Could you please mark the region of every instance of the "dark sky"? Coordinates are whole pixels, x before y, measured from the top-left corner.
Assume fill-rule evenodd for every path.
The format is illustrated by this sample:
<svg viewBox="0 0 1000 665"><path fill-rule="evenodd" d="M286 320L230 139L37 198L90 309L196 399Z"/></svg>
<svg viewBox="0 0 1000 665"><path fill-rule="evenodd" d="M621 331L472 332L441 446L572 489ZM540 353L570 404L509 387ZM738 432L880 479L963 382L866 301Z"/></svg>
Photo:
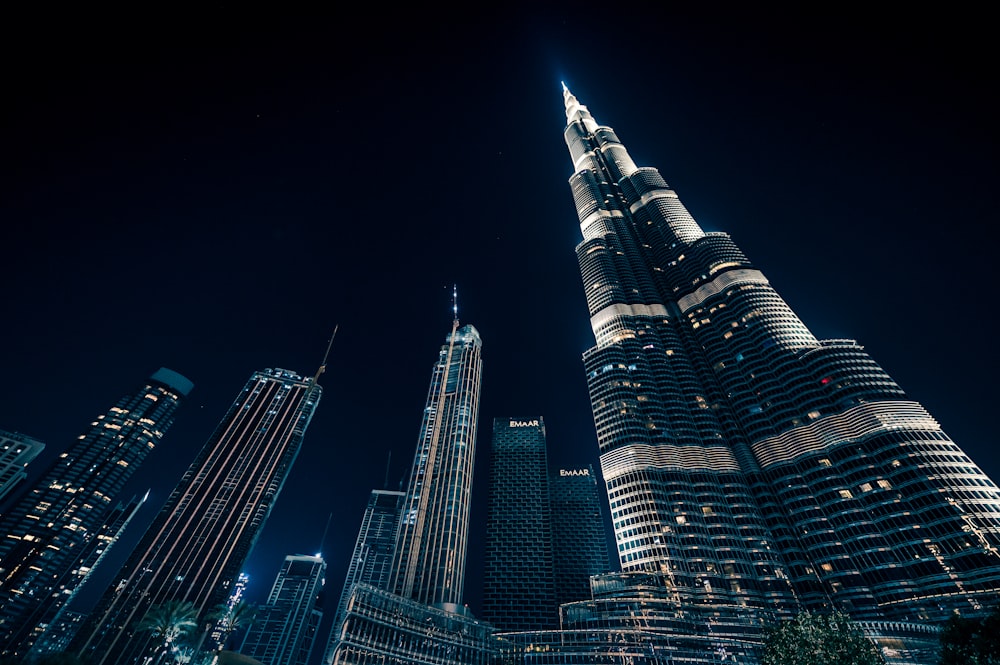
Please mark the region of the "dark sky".
<svg viewBox="0 0 1000 665"><path fill-rule="evenodd" d="M83 597L91 600L104 586L252 372L270 366L313 374L335 325L340 325L322 383L326 390L296 465L247 568L252 577L251 600L263 598L285 554L317 552L327 523L328 586L338 594L367 493L387 476L394 487L410 466L433 362L450 325L450 288L457 283L461 322L476 325L484 340L484 373L473 519L484 520L489 436L493 417L544 415L553 468L599 464L580 354L593 343L574 251L580 235L567 180L573 170L563 140L562 80L602 123L614 127L638 164L658 167L705 230L728 232L818 337L856 338L992 477L1000 478L991 414L996 402L993 286L997 138L986 25L980 16L940 15L878 17L867 13L802 14L711 5L705 11L610 3L600 10L567 4L563 11L497 9L490 15L395 13L383 5L357 14L254 14L234 4L183 14L42 13L8 17L4 30L0 149L0 218L3 238L1 427L46 441L45 461L62 451L92 420L162 365L182 373L197 386L168 435L131 483L135 493L153 488L149 504ZM476 537L469 560L468 603L478 610L482 539Z"/></svg>

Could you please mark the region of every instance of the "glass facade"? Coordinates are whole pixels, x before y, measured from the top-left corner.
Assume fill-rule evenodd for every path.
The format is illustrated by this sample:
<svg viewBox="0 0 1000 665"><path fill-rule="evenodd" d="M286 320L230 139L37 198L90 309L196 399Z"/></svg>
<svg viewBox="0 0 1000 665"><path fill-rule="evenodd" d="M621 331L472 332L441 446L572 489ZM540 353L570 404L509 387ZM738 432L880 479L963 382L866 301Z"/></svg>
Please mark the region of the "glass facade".
<svg viewBox="0 0 1000 665"><path fill-rule="evenodd" d="M461 609L463 596L482 367L480 334L472 325L459 327L456 319L434 365L412 469L403 503L392 577L392 588L396 594L423 603L457 611Z"/></svg>
<svg viewBox="0 0 1000 665"><path fill-rule="evenodd" d="M135 626L152 606L172 600L193 602L207 628L206 613L226 601L299 452L304 435L321 395L322 387L287 370L269 369L253 374L213 434L204 445L92 613L91 619L70 646L94 665L134 663L151 653L152 638L149 632L137 632Z"/></svg>
<svg viewBox="0 0 1000 665"><path fill-rule="evenodd" d="M498 663L501 641L493 635L493 627L466 614L437 609L364 584L358 584L353 588L344 622L340 629L331 662L335 665L487 665Z"/></svg>
<svg viewBox="0 0 1000 665"><path fill-rule="evenodd" d="M558 625L555 573L553 564L552 522L555 518L550 508L545 429L543 417L495 418L493 423L486 533L486 553L482 617L501 632L552 629Z"/></svg>
<svg viewBox="0 0 1000 665"><path fill-rule="evenodd" d="M117 519L113 508L118 495L173 422L177 407L194 386L186 377L162 367L135 393L123 397L108 412L97 417L77 440L55 459L37 481L23 491L0 519L0 656L23 656L32 646L46 626L74 594L86 577L79 568L85 557L99 549L109 533L108 525Z"/></svg>
<svg viewBox="0 0 1000 665"><path fill-rule="evenodd" d="M323 613L317 603L325 581L326 562L319 556L289 555L285 559L272 587L266 603L258 608L254 622L247 632L239 652L269 665L307 665L314 647L316 635Z"/></svg>
<svg viewBox="0 0 1000 665"><path fill-rule="evenodd" d="M585 107L564 87L567 126L564 134L575 172L570 180L583 238L577 253L596 343L584 356L604 476L622 571L663 573L673 594L685 605L749 612L765 619L807 608L839 607L860 621L943 621L955 611L974 614L997 602L1000 578L1000 490L854 340L817 340L726 233L704 233L656 169L636 166L612 128L599 125Z"/></svg>
<svg viewBox="0 0 1000 665"><path fill-rule="evenodd" d="M550 502L551 506L556 597L557 605L590 599L591 595L591 576L609 573L612 569L605 531L605 523L601 504L605 500L592 465L587 467L572 469L559 469L550 479Z"/></svg>
<svg viewBox="0 0 1000 665"><path fill-rule="evenodd" d="M380 490L376 489L371 492L361 523L334 618L331 637L327 650L326 663L331 660L337 631L343 620L354 584L363 583L378 589L389 590L396 536L404 493L400 491Z"/></svg>

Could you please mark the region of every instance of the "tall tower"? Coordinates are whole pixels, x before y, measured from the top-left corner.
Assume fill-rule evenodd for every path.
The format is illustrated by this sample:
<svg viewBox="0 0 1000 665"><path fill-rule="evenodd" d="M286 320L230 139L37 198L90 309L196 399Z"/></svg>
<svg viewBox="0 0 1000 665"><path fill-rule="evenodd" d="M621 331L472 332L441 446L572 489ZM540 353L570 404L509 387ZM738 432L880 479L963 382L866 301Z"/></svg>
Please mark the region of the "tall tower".
<svg viewBox="0 0 1000 665"><path fill-rule="evenodd" d="M90 621L72 642L71 649L90 659L94 665L129 664L150 654L151 634L137 631L136 625L152 606L169 601L193 602L205 626L207 612L226 601L297 456L322 391L315 377L307 379L284 369L268 369L252 375L217 428L196 457L113 582L95 607Z"/></svg>
<svg viewBox="0 0 1000 665"><path fill-rule="evenodd" d="M326 564L321 556L287 555L277 575L265 605L259 608L255 620L247 632L240 653L271 665L307 665L315 643L316 633L323 614L317 603L325 581Z"/></svg>
<svg viewBox="0 0 1000 665"><path fill-rule="evenodd" d="M394 593L417 602L451 611L461 611L463 595L482 367L480 334L472 325L460 327L457 316L434 365L412 470L404 499L392 576Z"/></svg>
<svg viewBox="0 0 1000 665"><path fill-rule="evenodd" d="M402 503L405 494L401 491L382 490L376 489L371 492L364 512L333 622L334 633L342 622L353 587L359 583L367 584L377 589L389 590L396 537Z"/></svg>
<svg viewBox="0 0 1000 665"><path fill-rule="evenodd" d="M486 531L486 555L482 618L503 632L553 629L558 627L558 611L555 590L548 469L544 420L541 416L494 419L490 463L490 479Z"/></svg>
<svg viewBox="0 0 1000 665"><path fill-rule="evenodd" d="M576 248L596 343L584 356L604 478L623 571L662 571L680 601L777 611L835 606L848 610L855 618L944 621L954 610L973 613L996 602L1000 588L1000 490L944 432L922 406L910 398L852 339L817 340L726 233L704 233L656 169L636 166L612 128L600 125L565 87L566 139L574 170L570 180L584 240Z"/></svg>
<svg viewBox="0 0 1000 665"><path fill-rule="evenodd" d="M172 370L160 367L138 391L122 398L105 414L99 416L10 507L0 519L0 655L24 656L44 629L44 617L54 616L72 596L85 576L72 573L97 544L93 540L103 533L116 498L125 484L159 442L173 421L177 407L194 386L189 380Z"/></svg>
<svg viewBox="0 0 1000 665"><path fill-rule="evenodd" d="M550 484L550 496L556 605L590 599L591 595L591 576L611 572L611 567L603 513L601 506L603 499L592 465L583 468L561 469L553 474Z"/></svg>

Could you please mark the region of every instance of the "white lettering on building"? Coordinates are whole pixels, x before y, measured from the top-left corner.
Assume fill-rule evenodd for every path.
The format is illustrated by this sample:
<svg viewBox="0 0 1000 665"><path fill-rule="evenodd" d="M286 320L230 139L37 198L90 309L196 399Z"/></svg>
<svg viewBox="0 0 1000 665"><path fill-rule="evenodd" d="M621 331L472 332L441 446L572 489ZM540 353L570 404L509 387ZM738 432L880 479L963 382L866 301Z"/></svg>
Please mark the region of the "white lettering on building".
<svg viewBox="0 0 1000 665"><path fill-rule="evenodd" d="M510 420L509 427L513 428L518 427L539 427L539 421L537 420L520 421L516 420Z"/></svg>
<svg viewBox="0 0 1000 665"><path fill-rule="evenodd" d="M561 477L574 476L590 476L589 469L582 469L570 470L560 469L559 473Z"/></svg>

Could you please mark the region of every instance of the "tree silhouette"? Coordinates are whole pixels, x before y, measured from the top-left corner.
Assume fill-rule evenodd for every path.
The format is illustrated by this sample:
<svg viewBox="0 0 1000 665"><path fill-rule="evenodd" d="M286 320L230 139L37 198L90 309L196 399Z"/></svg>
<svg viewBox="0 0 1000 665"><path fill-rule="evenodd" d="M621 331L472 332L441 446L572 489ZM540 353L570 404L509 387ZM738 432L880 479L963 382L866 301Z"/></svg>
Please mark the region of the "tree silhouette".
<svg viewBox="0 0 1000 665"><path fill-rule="evenodd" d="M792 619L772 626L765 633L764 652L760 665L885 665L885 660L875 645L845 614L838 612L823 614L804 612Z"/></svg>
<svg viewBox="0 0 1000 665"><path fill-rule="evenodd" d="M138 631L148 631L161 640L154 654L154 662L160 662L171 649L174 642L197 626L198 610L192 602L172 600L151 607L144 617L135 625Z"/></svg>
<svg viewBox="0 0 1000 665"><path fill-rule="evenodd" d="M227 604L219 604L209 615L209 619L217 621L223 636L217 651L221 651L225 648L230 637L233 633L252 624L256 614L256 609L253 605L241 600L237 602L231 607Z"/></svg>

